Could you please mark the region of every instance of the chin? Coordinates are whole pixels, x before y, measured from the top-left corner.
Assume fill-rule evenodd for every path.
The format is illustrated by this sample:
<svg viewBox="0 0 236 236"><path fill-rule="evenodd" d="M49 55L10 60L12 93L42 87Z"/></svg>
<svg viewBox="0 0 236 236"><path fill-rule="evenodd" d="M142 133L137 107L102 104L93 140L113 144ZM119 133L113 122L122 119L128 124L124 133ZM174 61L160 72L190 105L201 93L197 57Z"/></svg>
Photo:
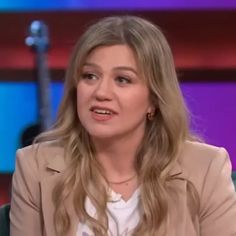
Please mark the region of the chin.
<svg viewBox="0 0 236 236"><path fill-rule="evenodd" d="M110 133L100 132L89 132L89 134L92 138L101 139L110 139L114 137L115 135Z"/></svg>
<svg viewBox="0 0 236 236"><path fill-rule="evenodd" d="M110 130L102 129L96 130L92 129L94 130L87 130L90 136L91 137L97 140L104 140L108 141L115 140L116 138L118 139L123 136L120 132L115 132L114 130Z"/></svg>

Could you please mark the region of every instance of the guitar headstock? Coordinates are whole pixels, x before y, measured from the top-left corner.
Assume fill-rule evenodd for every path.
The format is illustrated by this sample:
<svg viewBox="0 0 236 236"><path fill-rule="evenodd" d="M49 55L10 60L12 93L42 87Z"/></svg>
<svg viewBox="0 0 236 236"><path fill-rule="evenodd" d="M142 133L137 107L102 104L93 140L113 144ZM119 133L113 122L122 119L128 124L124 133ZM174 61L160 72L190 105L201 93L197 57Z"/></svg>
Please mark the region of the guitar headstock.
<svg viewBox="0 0 236 236"><path fill-rule="evenodd" d="M49 37L48 28L46 24L42 21L36 20L32 22L29 28L29 34L26 38L25 41L26 45L31 47L31 48L37 52L47 52L47 51L49 48Z"/></svg>

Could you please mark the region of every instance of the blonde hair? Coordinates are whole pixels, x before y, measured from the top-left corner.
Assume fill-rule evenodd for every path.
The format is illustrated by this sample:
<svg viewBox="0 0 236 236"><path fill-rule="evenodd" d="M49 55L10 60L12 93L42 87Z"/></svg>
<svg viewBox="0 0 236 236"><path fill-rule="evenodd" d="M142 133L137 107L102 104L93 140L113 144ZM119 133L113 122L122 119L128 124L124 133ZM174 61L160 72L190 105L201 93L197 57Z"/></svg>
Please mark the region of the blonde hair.
<svg viewBox="0 0 236 236"><path fill-rule="evenodd" d="M133 16L117 16L104 18L88 28L76 45L66 74L65 89L57 120L53 129L39 136L37 142L48 140L60 140L65 149L65 156L68 166L62 177L55 187L53 195L56 210L54 216L56 232L60 235L66 235L70 227L70 220L64 203L72 196L74 208L81 222L86 221L96 235L107 235L108 223L106 212L107 195L100 167L95 158L95 150L88 134L81 124L77 114L76 105L76 87L84 61L90 52L98 46L106 46L120 44L128 45L133 50L151 93L151 100L156 109L154 117L152 121L147 120L144 138L137 153L137 169L139 176L141 196L141 203L143 211L140 222L135 230L134 235L150 236L157 235L161 227L166 225L168 217L168 189L166 185L170 178L169 171L176 161L179 152L184 142L191 137L189 130L188 113L178 83L171 51L167 41L158 27L146 20ZM197 193L190 182L187 188L190 201L196 205L195 211L190 209L193 217L197 214ZM85 199L87 195L97 210L97 220L88 215L85 209ZM102 186L99 190L96 186Z"/></svg>

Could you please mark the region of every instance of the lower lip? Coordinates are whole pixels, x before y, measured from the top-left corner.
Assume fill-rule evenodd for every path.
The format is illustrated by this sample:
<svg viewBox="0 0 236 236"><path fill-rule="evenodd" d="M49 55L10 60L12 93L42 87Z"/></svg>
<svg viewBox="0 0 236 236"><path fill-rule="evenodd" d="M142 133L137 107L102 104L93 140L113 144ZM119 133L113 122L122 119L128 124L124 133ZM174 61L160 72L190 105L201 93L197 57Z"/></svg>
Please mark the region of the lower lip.
<svg viewBox="0 0 236 236"><path fill-rule="evenodd" d="M107 121L112 119L113 115L114 114L99 114L95 112L92 112L92 118L97 121Z"/></svg>

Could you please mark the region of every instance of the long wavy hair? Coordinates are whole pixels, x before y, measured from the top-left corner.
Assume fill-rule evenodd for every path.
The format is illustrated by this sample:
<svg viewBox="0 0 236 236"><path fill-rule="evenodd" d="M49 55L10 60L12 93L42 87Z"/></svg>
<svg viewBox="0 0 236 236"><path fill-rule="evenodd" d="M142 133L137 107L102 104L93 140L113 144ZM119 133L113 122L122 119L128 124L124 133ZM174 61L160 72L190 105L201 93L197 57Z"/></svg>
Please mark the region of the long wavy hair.
<svg viewBox="0 0 236 236"><path fill-rule="evenodd" d="M136 162L140 185L141 199L140 203L143 210L140 221L133 235L157 235L161 228L165 228L168 220L168 191L167 184L171 177L169 171L175 163L179 152L185 141L192 138L189 129L188 113L179 86L171 51L166 39L158 27L146 20L136 16L115 16L102 19L88 28L76 44L67 70L63 97L56 122L53 129L42 134L37 138L37 142L53 140L58 140L62 143L65 150L65 158L68 164L67 168L58 182L53 192L53 198L55 206L54 218L56 233L61 236L67 234L71 225L65 202L73 199L73 206L81 222L86 222L92 229L95 235L107 235L108 229L108 219L106 213L107 194L105 186L105 180L101 172L102 170L96 159L96 151L87 132L82 125L77 115L76 100L76 87L81 74L81 69L89 53L97 47L121 44L128 45L133 51L136 57L143 76L149 88L152 102L156 109L155 115L151 121L147 119L146 129L143 140L137 153ZM187 192L191 207L190 211L193 218L197 215L198 199L194 186L189 182L187 186ZM85 197L89 197L97 212L97 219L92 218L85 210Z"/></svg>

